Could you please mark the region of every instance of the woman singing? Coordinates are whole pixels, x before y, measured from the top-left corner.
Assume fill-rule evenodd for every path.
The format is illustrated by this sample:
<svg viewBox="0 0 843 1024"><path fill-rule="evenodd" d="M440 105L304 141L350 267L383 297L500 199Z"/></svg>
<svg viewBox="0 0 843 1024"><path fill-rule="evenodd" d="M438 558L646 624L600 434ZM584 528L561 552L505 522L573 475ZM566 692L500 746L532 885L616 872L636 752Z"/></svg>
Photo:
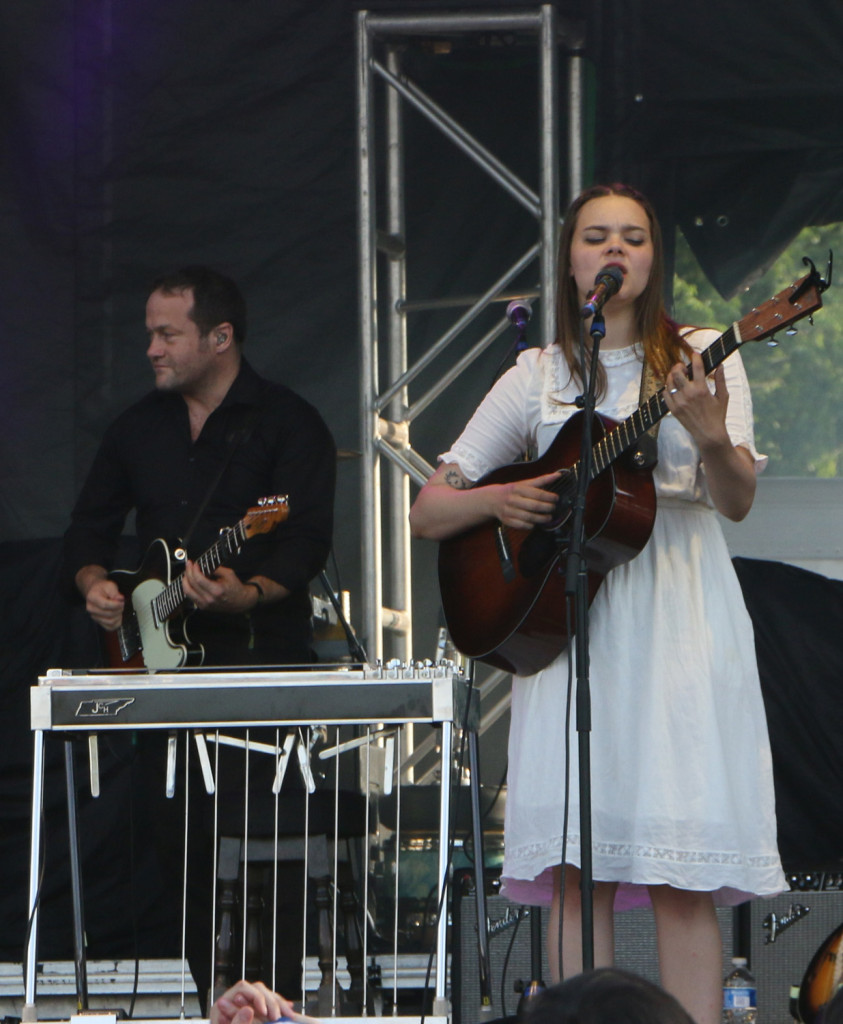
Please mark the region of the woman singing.
<svg viewBox="0 0 843 1024"><path fill-rule="evenodd" d="M777 847L771 757L750 621L714 510L737 522L747 515L754 497L756 473L767 461L755 451L749 387L737 352L706 379L700 352L718 336L715 331L677 327L667 316L662 300L663 254L660 230L649 201L626 185L590 187L570 206L560 239L558 340L546 349L529 348L496 384L420 493L410 514L414 536L443 540L487 520L525 531L552 521L554 473L516 482L475 486L480 477L529 451L542 454L577 407L574 400L584 389L577 345L581 308L601 269L616 265L624 275L620 290L604 305L606 332L597 363L597 410L622 420L638 407L644 358L664 388L669 415L661 422L654 479L658 506L652 535L639 555L608 573L590 608L591 746L595 965L613 963L613 911L649 901L655 914L662 983L700 1024L715 1024L720 1018L722 944L714 908L786 889ZM579 792L575 721L567 729L572 781L565 794L566 693L571 646L542 672L513 681L503 891L519 903L552 905L547 938L552 972L557 978L581 971ZM569 803L561 956L558 949L564 804Z"/></svg>

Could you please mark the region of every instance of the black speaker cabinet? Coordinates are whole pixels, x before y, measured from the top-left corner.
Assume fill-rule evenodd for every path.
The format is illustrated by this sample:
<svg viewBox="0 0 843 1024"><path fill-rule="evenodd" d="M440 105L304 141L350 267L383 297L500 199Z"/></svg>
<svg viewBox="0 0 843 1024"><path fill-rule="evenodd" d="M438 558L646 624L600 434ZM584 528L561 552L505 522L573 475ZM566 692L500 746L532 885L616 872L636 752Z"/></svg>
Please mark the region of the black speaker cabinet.
<svg viewBox="0 0 843 1024"><path fill-rule="evenodd" d="M490 876L487 886L486 907L489 930L490 981L492 1013L481 1014L481 992L477 934L477 907L472 874L458 871L454 883L451 981L451 995L454 1024L477 1024L481 1019L490 1020L515 1014L520 996L515 990L516 983L544 980L549 985L549 972L544 932L546 925L546 913L541 913L541 977L533 979L531 931L533 924L531 908L512 903L499 894L499 880L496 874Z"/></svg>
<svg viewBox="0 0 843 1024"><path fill-rule="evenodd" d="M800 985L813 958L833 932L843 924L843 875L818 872L791 876L791 892L769 899L757 899L750 906L750 947L747 956L758 986L758 1018L766 1024L793 1024L790 1009L790 987ZM815 1000L821 994L815 982L804 994Z"/></svg>

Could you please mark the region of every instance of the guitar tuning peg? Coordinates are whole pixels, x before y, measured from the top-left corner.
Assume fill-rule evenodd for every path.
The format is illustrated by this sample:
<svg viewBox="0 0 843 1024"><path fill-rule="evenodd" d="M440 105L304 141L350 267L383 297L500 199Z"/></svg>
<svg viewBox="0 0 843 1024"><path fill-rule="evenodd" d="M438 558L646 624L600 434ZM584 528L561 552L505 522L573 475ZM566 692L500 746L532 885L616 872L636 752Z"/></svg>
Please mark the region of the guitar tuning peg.
<svg viewBox="0 0 843 1024"><path fill-rule="evenodd" d="M770 337L767 341L767 346L771 348L777 347L779 343L775 337Z"/></svg>
<svg viewBox="0 0 843 1024"><path fill-rule="evenodd" d="M809 313L808 320L809 323L813 328L814 324L813 315Z"/></svg>
<svg viewBox="0 0 843 1024"><path fill-rule="evenodd" d="M786 331L787 336L792 336L798 333L798 328L791 326Z"/></svg>

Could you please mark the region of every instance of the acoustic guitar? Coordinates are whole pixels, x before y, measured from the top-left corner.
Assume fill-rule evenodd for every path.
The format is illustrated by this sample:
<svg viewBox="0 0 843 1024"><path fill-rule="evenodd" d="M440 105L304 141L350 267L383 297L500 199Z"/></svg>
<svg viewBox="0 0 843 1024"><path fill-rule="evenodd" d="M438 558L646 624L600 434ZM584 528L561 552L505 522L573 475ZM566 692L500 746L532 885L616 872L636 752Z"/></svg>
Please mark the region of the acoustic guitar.
<svg viewBox="0 0 843 1024"><path fill-rule="evenodd" d="M136 571L113 570L109 575L126 599L121 624L116 631L104 633L107 661L112 668L145 668L150 671L174 669L203 663L204 651L201 645L191 646L186 626L187 614L182 575L187 553L179 546L171 551L166 541L158 538L150 546ZM246 540L254 536L271 532L288 517L289 507L286 495L261 498L235 526L222 531L217 541L195 561L204 576L210 577L221 566L238 554Z"/></svg>
<svg viewBox="0 0 843 1024"><path fill-rule="evenodd" d="M583 413L578 413L565 423L546 452L536 460L520 462L496 469L479 480L477 486L507 483L561 470L560 478L547 488L559 496L554 522L528 531L510 529L492 520L474 527L440 543L438 569L445 621L455 646L463 654L509 672L531 675L545 667L565 649L569 638L565 623L565 570L574 500L578 489ZM656 502L651 469L639 469L630 457L642 435L668 412L661 388L621 423L595 413L585 516L588 602L592 600L607 572L637 555L648 541L655 518ZM767 338L822 307L821 293L828 285L806 257L809 273L731 326L701 354L706 376L746 342Z"/></svg>

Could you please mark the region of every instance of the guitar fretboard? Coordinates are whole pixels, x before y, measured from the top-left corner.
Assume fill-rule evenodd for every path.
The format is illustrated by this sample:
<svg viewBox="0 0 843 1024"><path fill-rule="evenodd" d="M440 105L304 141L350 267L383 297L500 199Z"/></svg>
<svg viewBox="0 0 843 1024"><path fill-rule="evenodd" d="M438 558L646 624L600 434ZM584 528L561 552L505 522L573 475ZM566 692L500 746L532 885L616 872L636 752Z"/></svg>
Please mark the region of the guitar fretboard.
<svg viewBox="0 0 843 1024"><path fill-rule="evenodd" d="M238 553L246 537L245 526L241 520L235 527L225 530L214 544L199 557L197 565L204 576L209 577L226 561ZM179 610L185 601L183 586L183 577L180 575L151 601L157 622L165 622Z"/></svg>
<svg viewBox="0 0 843 1024"><path fill-rule="evenodd" d="M594 478L604 471L623 454L633 448L644 433L661 420L668 412L663 396L663 386L641 405L628 417L617 425L592 447L592 465L590 479ZM734 324L701 353L706 377L742 344L738 323ZM574 479L578 477L580 464L579 459L571 468Z"/></svg>

